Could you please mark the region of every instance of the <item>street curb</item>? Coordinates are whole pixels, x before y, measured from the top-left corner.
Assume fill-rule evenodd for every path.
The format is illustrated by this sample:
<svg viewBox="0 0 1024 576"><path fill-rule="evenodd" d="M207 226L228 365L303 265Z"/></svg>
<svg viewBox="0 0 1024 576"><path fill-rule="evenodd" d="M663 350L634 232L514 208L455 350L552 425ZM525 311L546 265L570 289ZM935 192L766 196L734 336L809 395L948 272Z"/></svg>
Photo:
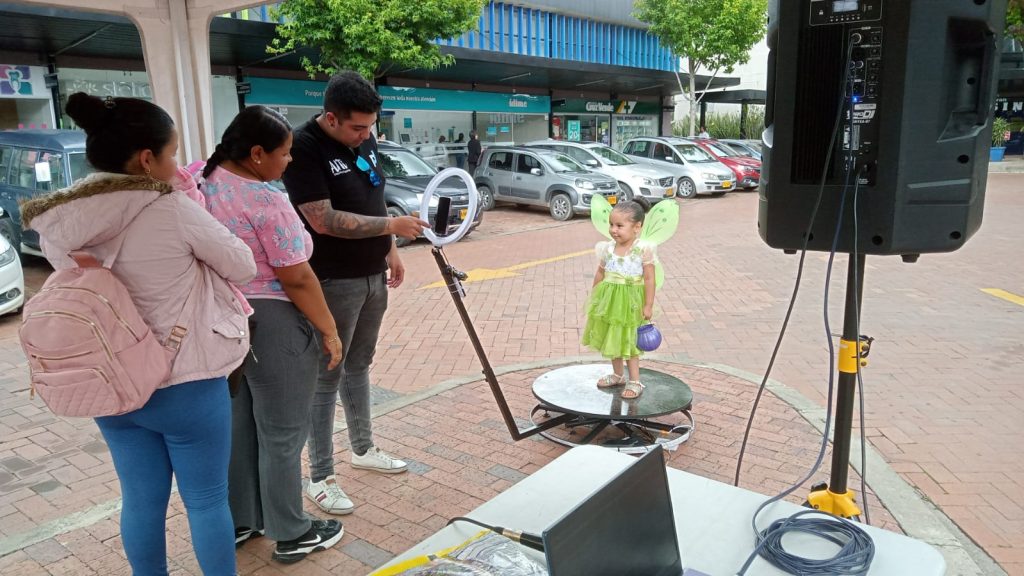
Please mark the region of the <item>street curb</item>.
<svg viewBox="0 0 1024 576"><path fill-rule="evenodd" d="M1006 572L966 535L933 503L894 471L868 441L866 457L870 480L866 481L876 496L895 519L907 535L930 544L940 551L947 563L947 573L959 576L1006 576ZM768 379L766 389L791 407L821 434L825 428L825 410L797 391L775 380ZM465 385L485 381L483 376L474 375L449 379L425 390L379 404L372 409L373 417L393 412L419 401ZM699 361L683 354L653 354L644 355L647 359L669 363L711 369L757 385L761 383L761 376L724 364ZM496 376L520 371L582 363L605 361L600 355L579 355L503 366L493 369ZM862 475L860 442L851 442L850 464ZM343 421L338 421L335 427L336 432L347 429Z"/></svg>

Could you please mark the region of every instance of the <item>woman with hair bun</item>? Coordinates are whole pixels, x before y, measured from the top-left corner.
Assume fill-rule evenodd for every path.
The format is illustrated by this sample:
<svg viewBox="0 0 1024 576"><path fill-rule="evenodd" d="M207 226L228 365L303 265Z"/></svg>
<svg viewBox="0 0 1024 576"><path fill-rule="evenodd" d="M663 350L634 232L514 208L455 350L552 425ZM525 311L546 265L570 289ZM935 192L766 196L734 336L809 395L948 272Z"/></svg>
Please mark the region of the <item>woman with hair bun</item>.
<svg viewBox="0 0 1024 576"><path fill-rule="evenodd" d="M236 296L230 283L244 284L255 276L256 268L251 249L190 198L199 198L194 181L176 164L177 134L169 114L151 102L130 98L98 98L82 93L71 94L65 111L87 134L86 157L100 171L64 190L27 202L22 210L25 225L39 232L43 252L56 270L76 266L69 253L84 250L100 262L111 260L110 271L124 284L139 312L159 341L170 343L171 328L184 327L169 377L140 410L94 419L110 449L122 491L121 538L134 576L166 576L168 572L165 534L167 509L173 476L188 515L194 551L205 576L233 576L236 572L232 522L227 489L231 426L230 401L225 376L240 364L248 350L247 304Z"/></svg>

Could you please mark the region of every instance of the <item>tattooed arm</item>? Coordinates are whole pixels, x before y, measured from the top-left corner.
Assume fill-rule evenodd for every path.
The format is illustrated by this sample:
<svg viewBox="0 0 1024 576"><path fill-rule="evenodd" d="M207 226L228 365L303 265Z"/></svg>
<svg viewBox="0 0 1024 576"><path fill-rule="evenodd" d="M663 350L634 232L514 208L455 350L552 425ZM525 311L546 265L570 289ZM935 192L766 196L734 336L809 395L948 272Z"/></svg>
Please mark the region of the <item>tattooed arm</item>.
<svg viewBox="0 0 1024 576"><path fill-rule="evenodd" d="M411 216L391 217L383 217L367 216L333 209L327 199L300 204L299 209L316 233L351 239L367 238L392 234L409 239L416 239L424 227L428 227L429 223Z"/></svg>

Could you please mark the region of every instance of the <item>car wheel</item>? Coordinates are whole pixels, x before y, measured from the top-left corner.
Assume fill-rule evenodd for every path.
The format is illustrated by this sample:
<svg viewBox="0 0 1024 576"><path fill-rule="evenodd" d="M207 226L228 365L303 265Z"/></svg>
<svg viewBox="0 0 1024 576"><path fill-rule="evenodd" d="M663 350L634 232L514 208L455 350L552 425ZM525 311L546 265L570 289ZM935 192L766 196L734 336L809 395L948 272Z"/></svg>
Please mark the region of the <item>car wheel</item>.
<svg viewBox="0 0 1024 576"><path fill-rule="evenodd" d="M557 193L551 197L549 207L551 216L559 221L567 221L573 218L574 215L570 198L566 193Z"/></svg>
<svg viewBox="0 0 1024 576"><path fill-rule="evenodd" d="M477 188L479 193L483 210L488 211L494 209L496 202L492 191L489 186L483 185L479 185Z"/></svg>
<svg viewBox="0 0 1024 576"><path fill-rule="evenodd" d="M634 200L634 194L630 186L622 182L619 182L619 186L622 193L622 201L630 201Z"/></svg>
<svg viewBox="0 0 1024 576"><path fill-rule="evenodd" d="M395 206L388 206L387 209L388 215L391 217L398 217L406 215L402 210ZM398 247L403 247L409 245L413 241L396 235L395 238L395 245Z"/></svg>
<svg viewBox="0 0 1024 576"><path fill-rule="evenodd" d="M15 251L19 251L20 245L19 241L17 239L17 230L10 217L5 217L0 220L0 236L4 237L12 247L14 247Z"/></svg>
<svg viewBox="0 0 1024 576"><path fill-rule="evenodd" d="M696 186L692 179L683 176L679 183L679 196L682 198L692 198L696 196L697 192Z"/></svg>

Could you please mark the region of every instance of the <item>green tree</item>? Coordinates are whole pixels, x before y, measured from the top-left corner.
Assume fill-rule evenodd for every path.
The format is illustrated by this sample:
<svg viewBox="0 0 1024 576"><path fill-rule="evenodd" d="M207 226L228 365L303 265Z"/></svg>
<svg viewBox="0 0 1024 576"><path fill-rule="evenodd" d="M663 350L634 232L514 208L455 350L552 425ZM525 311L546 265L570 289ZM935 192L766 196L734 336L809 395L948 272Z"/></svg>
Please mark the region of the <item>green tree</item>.
<svg viewBox="0 0 1024 576"><path fill-rule="evenodd" d="M1010 0L1007 8L1006 29L1006 34L1014 38L1019 41L1024 42L1024 0Z"/></svg>
<svg viewBox="0 0 1024 576"><path fill-rule="evenodd" d="M767 0L635 0L633 16L649 25L649 30L677 57L684 59L689 77L688 87L684 85L680 75L676 75L681 90L689 102L689 135L694 135L697 108L705 90L720 72L731 73L735 66L749 61L749 50L765 36L767 21ZM709 72L710 78L697 97L696 75L702 70Z"/></svg>
<svg viewBox="0 0 1024 576"><path fill-rule="evenodd" d="M302 66L312 77L319 73L330 74L343 69L354 70L374 81L394 67L432 69L453 64L455 58L441 53L434 41L439 38L455 38L475 27L486 0L284 0L275 16L284 17L284 23L277 26L277 36L267 48L271 54L284 54L306 46L319 48L318 60L302 57Z"/></svg>

